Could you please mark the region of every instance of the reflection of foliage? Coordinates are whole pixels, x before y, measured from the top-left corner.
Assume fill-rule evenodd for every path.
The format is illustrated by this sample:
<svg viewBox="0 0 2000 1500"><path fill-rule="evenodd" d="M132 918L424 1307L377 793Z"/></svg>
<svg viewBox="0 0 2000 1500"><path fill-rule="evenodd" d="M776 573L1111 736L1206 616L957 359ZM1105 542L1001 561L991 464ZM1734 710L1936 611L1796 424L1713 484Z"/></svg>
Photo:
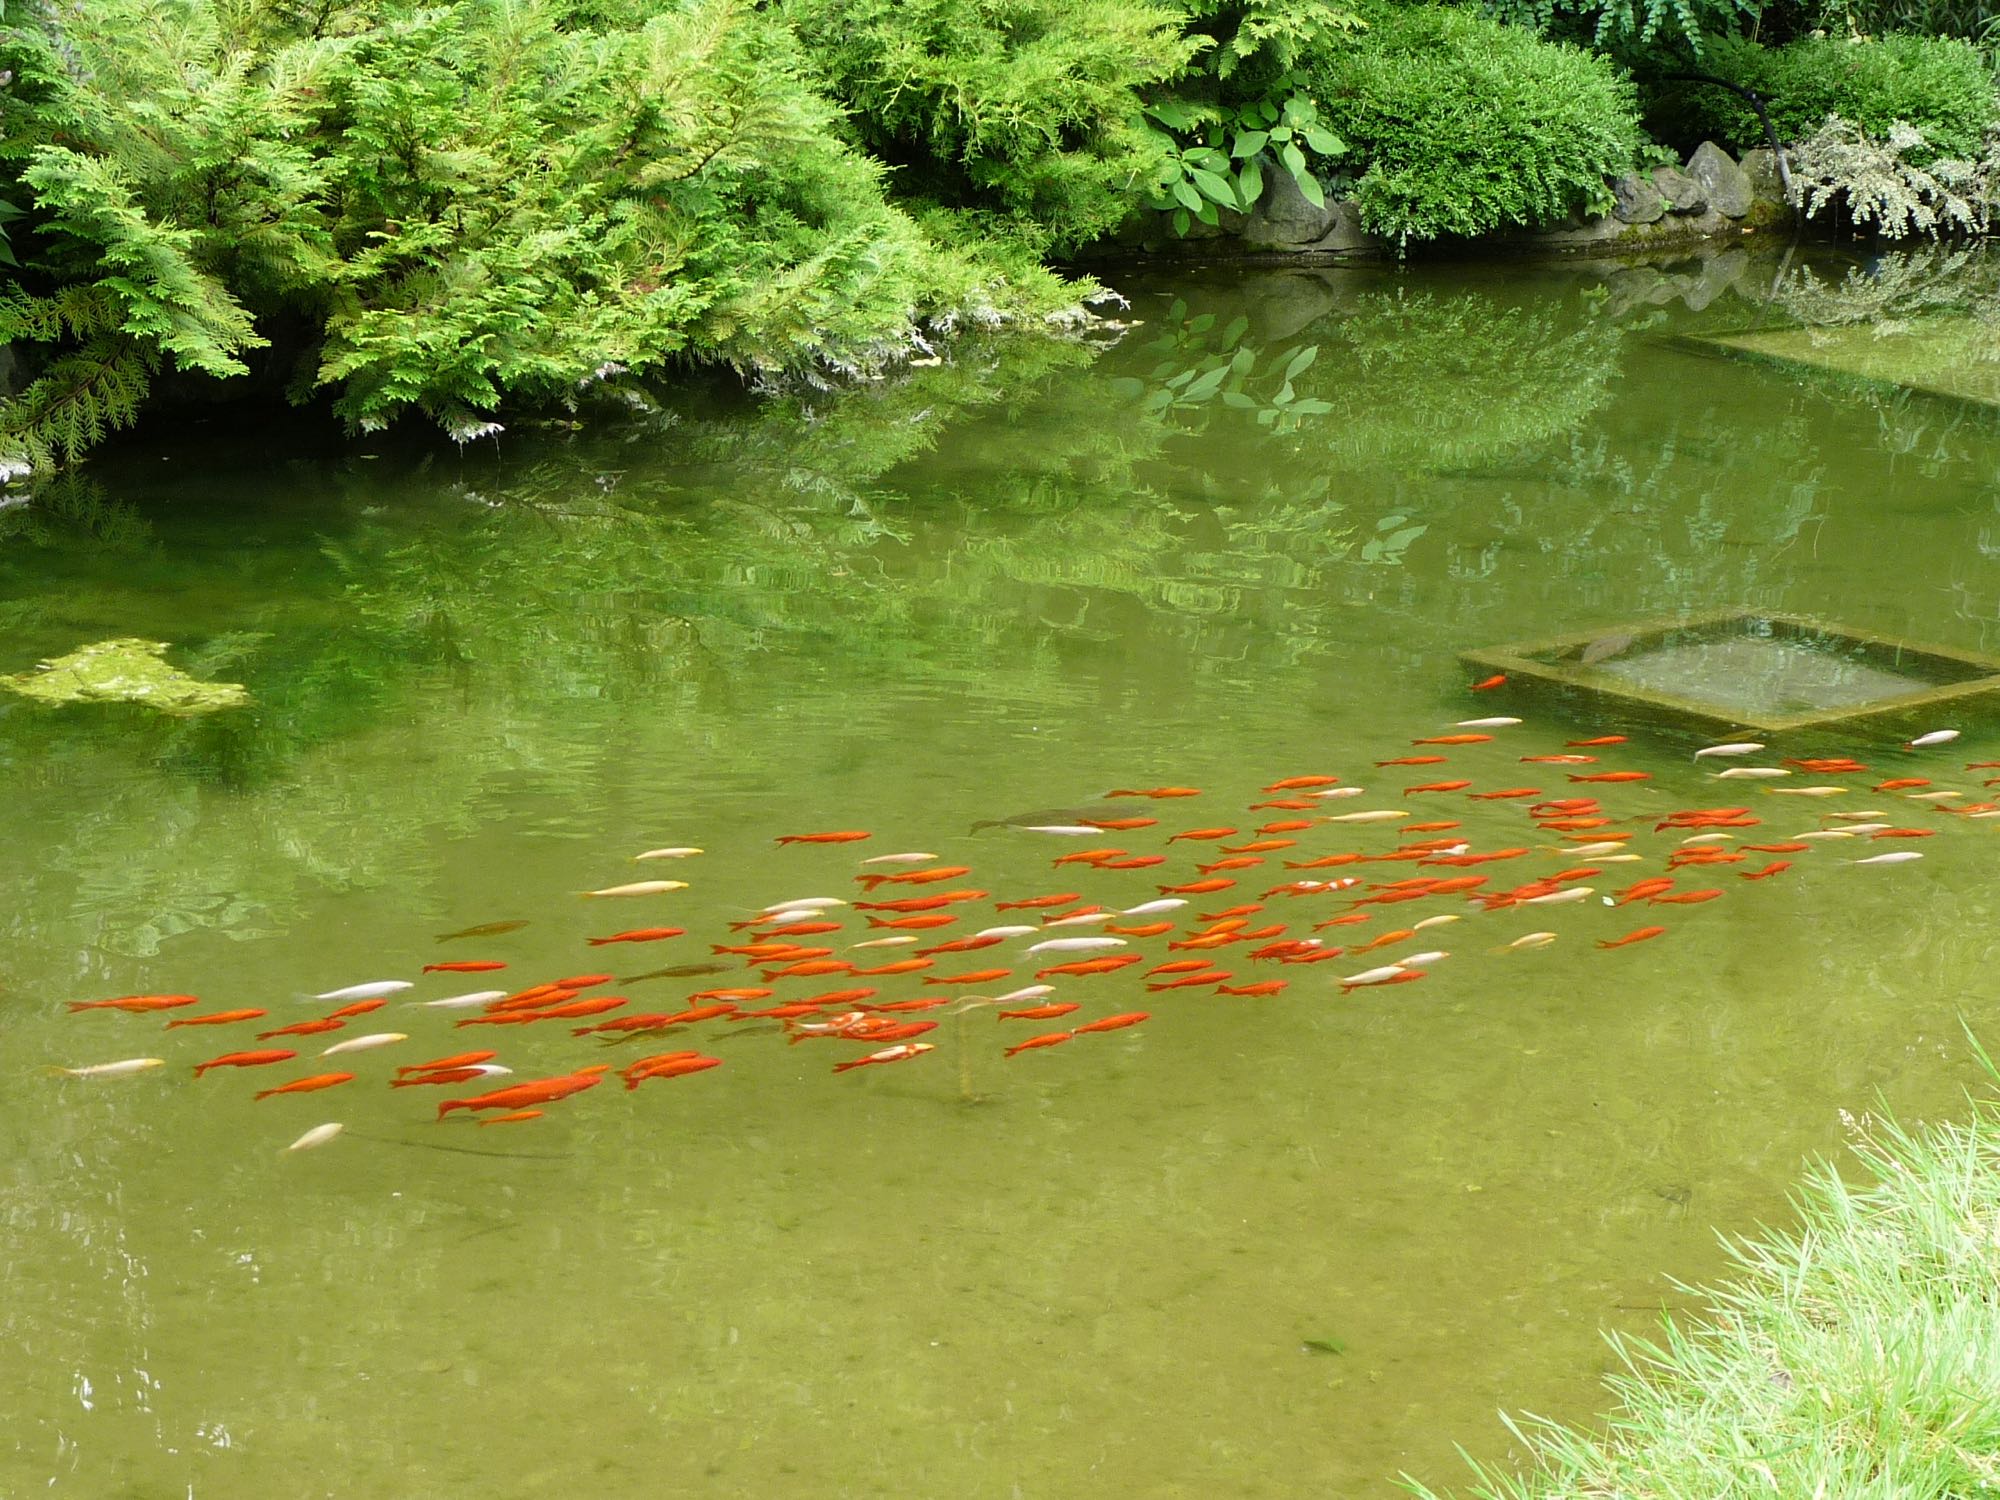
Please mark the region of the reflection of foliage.
<svg viewBox="0 0 2000 1500"><path fill-rule="evenodd" d="M104 549L121 550L136 546L148 536L148 528L131 506L111 501L99 485L76 474L62 474L40 485L31 496L0 496L0 544L16 541L43 547L54 545L60 537L79 531L89 535Z"/></svg>
<svg viewBox="0 0 2000 1500"><path fill-rule="evenodd" d="M1151 415L1189 417L1209 402L1255 413L1256 422L1278 434L1293 432L1303 419L1332 411L1331 403L1299 395L1294 382L1313 364L1319 352L1317 345L1281 349L1259 370L1259 349L1243 341L1250 325L1248 317L1238 316L1216 334L1216 315L1207 313L1189 318L1185 301L1177 300L1169 311L1167 331L1146 345L1147 350L1164 356L1150 371L1150 383L1128 376L1114 381L1111 388L1122 395L1139 397L1142 409Z"/></svg>
<svg viewBox="0 0 2000 1500"><path fill-rule="evenodd" d="M1867 266L1849 266L1839 281L1823 278L1811 264L1793 265L1774 287L1773 302L1781 310L1807 327L1874 324L1880 336L1889 337L1915 316L1945 312L1966 312L1985 322L2000 323L2000 264L1978 247L1960 245L1889 251L1874 257Z"/></svg>

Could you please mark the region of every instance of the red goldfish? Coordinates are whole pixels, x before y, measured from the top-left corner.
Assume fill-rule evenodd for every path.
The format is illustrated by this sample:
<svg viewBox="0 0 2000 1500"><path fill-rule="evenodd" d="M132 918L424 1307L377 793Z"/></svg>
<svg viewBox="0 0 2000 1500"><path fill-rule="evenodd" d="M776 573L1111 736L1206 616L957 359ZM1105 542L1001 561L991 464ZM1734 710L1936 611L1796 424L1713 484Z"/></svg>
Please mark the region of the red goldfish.
<svg viewBox="0 0 2000 1500"><path fill-rule="evenodd" d="M1073 1039L1073 1032L1064 1031L1039 1035L1028 1039L1005 1049L1004 1055L1010 1058L1024 1051L1058 1045Z"/></svg>
<svg viewBox="0 0 2000 1500"><path fill-rule="evenodd" d="M779 845L802 844L838 844L864 840L872 836L868 832L853 830L836 831L796 835L780 836L775 840Z"/></svg>
<svg viewBox="0 0 2000 1500"><path fill-rule="evenodd" d="M912 1042L892 1046L860 1058L837 1064L832 1071L836 1074L871 1065L894 1063L909 1060L935 1049L932 1043Z"/></svg>
<svg viewBox="0 0 2000 1500"><path fill-rule="evenodd" d="M1131 1012L1106 1017L1074 1028L1071 1035L1106 1032L1135 1025L1150 1019L1150 1013L1142 1012Z"/></svg>
<svg viewBox="0 0 2000 1500"><path fill-rule="evenodd" d="M279 1086L256 1093L253 1098L258 1101L275 1095L312 1092L340 1085L353 1080L356 1075L346 1072L337 1072L310 1076L295 1080Z"/></svg>
<svg viewBox="0 0 2000 1500"><path fill-rule="evenodd" d="M197 997L190 995L145 995L94 1001L67 1001L69 1011L73 1013L92 1010L109 1009L132 1013L144 1013L181 1007L198 1003Z"/></svg>
<svg viewBox="0 0 2000 1500"><path fill-rule="evenodd" d="M1660 926L1647 926L1635 930L1615 940L1600 940L1597 945L1602 949L1613 949L1649 940L1664 934L1668 930Z"/></svg>
<svg viewBox="0 0 2000 1500"><path fill-rule="evenodd" d="M275 1049L271 1050L231 1052L195 1065L194 1074L198 1078L211 1069L222 1067L238 1067L261 1066L289 1060L297 1056L295 1051Z"/></svg>
<svg viewBox="0 0 2000 1500"><path fill-rule="evenodd" d="M421 970L425 973L440 972L471 973L497 971L509 967L505 962L495 961L455 961L424 965Z"/></svg>
<svg viewBox="0 0 2000 1500"><path fill-rule="evenodd" d="M437 1117L441 1122L450 1111L457 1109L469 1111L508 1110L554 1102L596 1086L609 1069L609 1064L593 1064L570 1074L523 1083L471 1098L448 1100L440 1104ZM328 1075L345 1080L353 1075Z"/></svg>
<svg viewBox="0 0 2000 1500"><path fill-rule="evenodd" d="M603 946L616 943L638 943L660 941L683 935L686 929L674 927L658 927L624 931L607 936L587 938L589 946Z"/></svg>
<svg viewBox="0 0 2000 1500"><path fill-rule="evenodd" d="M247 1008L211 1013L205 1015L174 1020L167 1023L167 1030L185 1026L228 1024L261 1018L268 1013L264 1009Z"/></svg>

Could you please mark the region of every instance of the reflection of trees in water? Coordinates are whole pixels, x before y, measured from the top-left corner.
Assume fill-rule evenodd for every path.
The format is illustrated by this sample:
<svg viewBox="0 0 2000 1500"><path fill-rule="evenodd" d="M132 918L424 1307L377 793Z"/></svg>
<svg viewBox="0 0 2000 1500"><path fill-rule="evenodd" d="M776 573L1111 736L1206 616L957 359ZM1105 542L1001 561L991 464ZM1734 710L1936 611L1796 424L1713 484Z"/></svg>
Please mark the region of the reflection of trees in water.
<svg viewBox="0 0 2000 1500"><path fill-rule="evenodd" d="M1945 313L1967 314L1987 323L2000 322L2000 261L1981 244L1943 244L1913 249L1882 251L1863 264L1849 265L1837 279L1810 263L1795 263L1774 283L1770 299L1775 307L1807 327L1835 327L1873 323L1878 337L1893 337L1908 331L1909 320L1923 315Z"/></svg>

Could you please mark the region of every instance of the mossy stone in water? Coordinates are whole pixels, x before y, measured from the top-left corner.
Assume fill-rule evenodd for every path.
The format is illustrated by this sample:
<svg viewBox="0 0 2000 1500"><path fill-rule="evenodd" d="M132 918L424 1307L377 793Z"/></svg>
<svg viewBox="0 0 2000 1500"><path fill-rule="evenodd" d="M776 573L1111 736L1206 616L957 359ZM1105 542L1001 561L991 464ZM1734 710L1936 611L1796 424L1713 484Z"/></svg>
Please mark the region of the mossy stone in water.
<svg viewBox="0 0 2000 1500"><path fill-rule="evenodd" d="M203 714L248 703L248 691L240 684L199 681L164 661L167 643L122 637L95 643L43 664L36 672L0 677L1 685L36 701L52 705L92 702L130 702L175 715Z"/></svg>

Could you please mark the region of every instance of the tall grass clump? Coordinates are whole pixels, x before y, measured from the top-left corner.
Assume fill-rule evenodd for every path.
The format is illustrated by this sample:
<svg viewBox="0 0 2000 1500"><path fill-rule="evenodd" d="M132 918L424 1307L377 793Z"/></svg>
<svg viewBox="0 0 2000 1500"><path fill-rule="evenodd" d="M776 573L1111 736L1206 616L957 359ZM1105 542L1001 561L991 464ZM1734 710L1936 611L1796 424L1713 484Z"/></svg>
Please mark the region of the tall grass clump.
<svg viewBox="0 0 2000 1500"><path fill-rule="evenodd" d="M1968 1121L1913 1128L1877 1119L1856 1125L1853 1151L1868 1180L1855 1188L1830 1163L1817 1164L1794 1197L1798 1227L1724 1242L1735 1267L1730 1279L1704 1292L1711 1304L1701 1319L1684 1325L1669 1320L1660 1341L1614 1339L1625 1368L1608 1382L1620 1406L1600 1437L1540 1419L1503 1419L1528 1450L1532 1467L1524 1476L1476 1464L1472 1494L1490 1500L1551 1500L1555 1497L1706 1497L1764 1495L1789 1500L1942 1500L2000 1494L2000 1101L1975 1099ZM1411 1480L1412 1493L1437 1500L1437 1493Z"/></svg>

